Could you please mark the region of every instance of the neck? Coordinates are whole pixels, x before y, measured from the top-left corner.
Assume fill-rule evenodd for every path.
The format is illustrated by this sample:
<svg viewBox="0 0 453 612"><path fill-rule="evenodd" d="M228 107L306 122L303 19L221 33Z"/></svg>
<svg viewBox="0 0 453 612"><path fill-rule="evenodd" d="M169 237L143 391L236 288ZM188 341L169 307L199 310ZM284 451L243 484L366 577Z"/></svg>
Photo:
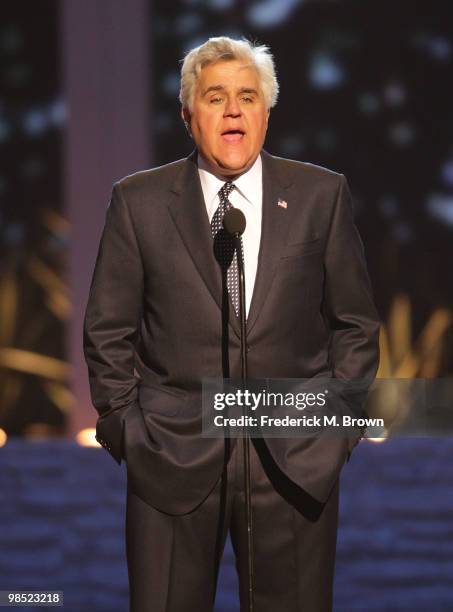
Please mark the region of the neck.
<svg viewBox="0 0 453 612"><path fill-rule="evenodd" d="M220 180L225 181L234 181L242 175L246 173L253 165L256 160L253 161L248 167L241 171L235 173L225 174L223 173L221 168L217 167L213 167L213 166L198 150L198 155L200 160L202 160L202 168L209 172L215 176Z"/></svg>

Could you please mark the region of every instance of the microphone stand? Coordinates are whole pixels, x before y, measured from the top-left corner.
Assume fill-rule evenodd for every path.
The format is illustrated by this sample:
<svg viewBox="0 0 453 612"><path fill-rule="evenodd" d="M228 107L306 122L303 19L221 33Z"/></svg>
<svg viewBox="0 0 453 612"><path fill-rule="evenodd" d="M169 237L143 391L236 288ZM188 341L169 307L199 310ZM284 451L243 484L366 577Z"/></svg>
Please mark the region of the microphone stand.
<svg viewBox="0 0 453 612"><path fill-rule="evenodd" d="M254 577L253 554L253 528L252 515L251 492L250 463L250 437L247 428L244 424L243 439L244 488L245 494L245 508L247 539L248 567L248 612L254 612ZM245 288L244 265L240 237L240 233L235 233L234 237L238 263L239 289L240 329L241 353L241 375L243 391L246 389L248 372L247 371L246 323L245 302ZM248 416L246 406L244 406L244 416Z"/></svg>

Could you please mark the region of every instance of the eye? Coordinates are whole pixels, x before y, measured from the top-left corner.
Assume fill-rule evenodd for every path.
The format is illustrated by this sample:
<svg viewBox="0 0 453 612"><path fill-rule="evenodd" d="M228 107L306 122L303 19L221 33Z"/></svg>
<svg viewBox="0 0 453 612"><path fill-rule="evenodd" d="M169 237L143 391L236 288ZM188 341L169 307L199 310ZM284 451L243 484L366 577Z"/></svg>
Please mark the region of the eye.
<svg viewBox="0 0 453 612"><path fill-rule="evenodd" d="M253 102L253 98L249 96L243 96L242 98L243 102L246 102L244 103L248 104Z"/></svg>
<svg viewBox="0 0 453 612"><path fill-rule="evenodd" d="M210 103L217 104L221 102L222 100L222 98L220 97L215 97L210 99Z"/></svg>

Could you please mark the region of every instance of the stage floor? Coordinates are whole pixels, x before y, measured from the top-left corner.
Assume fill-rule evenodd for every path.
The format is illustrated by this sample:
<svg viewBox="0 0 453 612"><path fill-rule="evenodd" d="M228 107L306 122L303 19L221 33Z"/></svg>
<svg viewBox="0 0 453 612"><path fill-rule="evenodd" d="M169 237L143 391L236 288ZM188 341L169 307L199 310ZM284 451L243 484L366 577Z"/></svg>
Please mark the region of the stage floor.
<svg viewBox="0 0 453 612"><path fill-rule="evenodd" d="M340 523L335 585L335 612L427 612L453 611L453 439L397 439L378 444L364 441L356 448L342 475ZM65 441L37 442L11 440L0 451L0 589L64 590L65 611L78 612L104 610L111 612L128 611L127 578L124 542L125 468L117 466L103 449L82 448ZM216 612L238 612L237 584L231 547L228 542L223 559L217 597Z"/></svg>

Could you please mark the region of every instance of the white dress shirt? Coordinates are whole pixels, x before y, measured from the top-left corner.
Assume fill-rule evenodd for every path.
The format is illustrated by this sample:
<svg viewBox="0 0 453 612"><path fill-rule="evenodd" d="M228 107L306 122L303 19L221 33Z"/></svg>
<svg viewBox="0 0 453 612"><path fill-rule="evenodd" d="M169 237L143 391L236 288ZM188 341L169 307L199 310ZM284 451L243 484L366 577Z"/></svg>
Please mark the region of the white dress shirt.
<svg viewBox="0 0 453 612"><path fill-rule="evenodd" d="M246 172L233 181L235 187L228 198L233 207L240 209L246 218L246 228L242 237L243 242L246 314L248 316L256 276L261 234L262 208L262 164L261 157L259 154L252 167ZM214 174L202 156L198 153L198 169L208 216L210 222L220 203L218 193L227 180Z"/></svg>

